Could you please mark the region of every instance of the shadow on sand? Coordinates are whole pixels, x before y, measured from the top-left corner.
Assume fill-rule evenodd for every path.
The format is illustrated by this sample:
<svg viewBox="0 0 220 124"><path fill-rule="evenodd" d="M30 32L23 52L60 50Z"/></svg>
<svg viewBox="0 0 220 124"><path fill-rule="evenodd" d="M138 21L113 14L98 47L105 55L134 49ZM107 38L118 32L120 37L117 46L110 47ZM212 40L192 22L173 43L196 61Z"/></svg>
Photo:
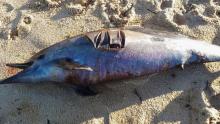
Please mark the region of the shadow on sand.
<svg viewBox="0 0 220 124"><path fill-rule="evenodd" d="M102 92L96 96L84 97L76 95L71 87L61 86L50 84L21 85L12 85L11 88L16 91L18 96L17 101L12 101L19 106L23 106L19 109L17 108L11 109L9 113L15 113L19 111L21 114L13 117L17 118L22 117L23 120L30 120L27 117L34 115L31 121L38 123L49 121L52 123L78 123L87 122L95 118L101 118L107 124L112 122L111 117L117 115L117 112L122 111L125 109L131 108L136 105L138 109L129 109L127 112L129 116L119 114L118 116L126 118L119 118L118 122L133 123L131 113L144 108L149 111L141 110L140 116L145 115L142 113L155 113L151 123L168 122L173 122L190 123L197 120L191 120L191 113L192 113L190 97L194 94L194 89L206 90L207 81L211 82L219 76L220 72L210 73L203 64L200 65L194 65L188 66L183 70L177 69L173 69L169 71L160 73L151 77L145 77L133 80L110 82L107 84L101 84L96 87ZM180 92L180 95L172 98L166 97L162 97L175 92ZM163 98L162 103L158 103L152 105L152 100L159 98L157 97ZM154 106L158 106L166 104L162 111L157 113L158 109ZM0 107L4 102L5 98L1 95ZM134 91L137 90L142 102ZM163 102L167 101L171 101L168 104ZM4 116L11 116L13 115L7 114ZM203 96L196 95L200 98ZM6 94L10 94L8 90ZM26 110L27 105L29 108Z"/></svg>

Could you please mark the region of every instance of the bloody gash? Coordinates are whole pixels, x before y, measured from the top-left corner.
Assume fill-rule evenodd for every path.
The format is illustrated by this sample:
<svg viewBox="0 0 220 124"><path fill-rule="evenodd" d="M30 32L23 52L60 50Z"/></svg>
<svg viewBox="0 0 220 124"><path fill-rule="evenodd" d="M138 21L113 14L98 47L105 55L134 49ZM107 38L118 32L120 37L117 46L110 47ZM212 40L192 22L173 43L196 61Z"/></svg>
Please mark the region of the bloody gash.
<svg viewBox="0 0 220 124"><path fill-rule="evenodd" d="M70 38L49 47L39 52L27 61L24 63L7 64L7 66L23 69L21 72L0 82L1 84L16 83L27 83L50 82L68 83L77 86L87 86L111 80L122 79L152 74L155 73L172 68L178 65L184 66L184 64L220 61L220 47L215 45L200 41L198 41L178 35L165 34L163 33L151 34L119 29L105 29L97 31L90 32Z"/></svg>

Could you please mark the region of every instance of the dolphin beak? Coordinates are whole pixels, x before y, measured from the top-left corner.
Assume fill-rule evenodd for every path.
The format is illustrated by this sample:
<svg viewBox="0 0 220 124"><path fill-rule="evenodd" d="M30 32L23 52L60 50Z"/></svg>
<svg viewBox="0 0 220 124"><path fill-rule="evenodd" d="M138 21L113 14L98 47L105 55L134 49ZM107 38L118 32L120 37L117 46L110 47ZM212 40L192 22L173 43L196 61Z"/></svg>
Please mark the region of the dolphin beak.
<svg viewBox="0 0 220 124"><path fill-rule="evenodd" d="M21 83L25 83L23 84L29 83L33 83L39 81L38 79L39 75L38 76L34 68L28 68L24 70L11 77L8 78L1 81L0 80L0 84L8 84Z"/></svg>

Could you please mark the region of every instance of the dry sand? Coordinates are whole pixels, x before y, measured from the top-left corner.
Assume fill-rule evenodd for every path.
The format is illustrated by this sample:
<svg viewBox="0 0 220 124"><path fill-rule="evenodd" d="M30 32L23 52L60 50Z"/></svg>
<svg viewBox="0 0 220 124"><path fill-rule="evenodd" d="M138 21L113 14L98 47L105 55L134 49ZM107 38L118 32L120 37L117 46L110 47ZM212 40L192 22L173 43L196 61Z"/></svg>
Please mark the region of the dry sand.
<svg viewBox="0 0 220 124"><path fill-rule="evenodd" d="M73 124L77 123L90 124L98 124L107 123L116 124L145 124L152 123L167 124L171 123L192 124L215 124L220 123L220 118L219 114L220 106L220 82L219 73L220 67L219 63L205 64L186 66L184 70L176 69L150 76L137 79L112 82L108 84L104 84L96 87L103 92L94 97L83 97L76 95L70 87L60 86L53 84L45 84L25 85L17 84L0 86L0 124ZM85 32L95 30L105 27L115 27L124 26L128 27L138 25L147 28L174 31L215 44L220 44L220 4L219 0L130 0L132 1L123 0L119 1L115 0L57 0L0 0L0 78L2 79L17 72L16 70L5 67L5 63L16 62L22 62L41 49L67 38ZM142 103L134 91L136 88L141 97Z"/></svg>

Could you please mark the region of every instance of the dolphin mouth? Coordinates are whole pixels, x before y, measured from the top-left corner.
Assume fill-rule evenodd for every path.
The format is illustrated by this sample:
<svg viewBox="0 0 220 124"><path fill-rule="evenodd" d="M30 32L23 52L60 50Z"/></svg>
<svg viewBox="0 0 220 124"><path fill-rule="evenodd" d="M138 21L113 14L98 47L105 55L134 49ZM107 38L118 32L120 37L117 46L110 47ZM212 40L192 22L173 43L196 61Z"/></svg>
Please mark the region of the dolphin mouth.
<svg viewBox="0 0 220 124"><path fill-rule="evenodd" d="M7 63L6 66L15 68L24 69L25 69L31 66L33 63L31 60L30 62L22 63Z"/></svg>
<svg viewBox="0 0 220 124"><path fill-rule="evenodd" d="M37 77L36 73L35 75L36 68L28 68L26 69L22 70L24 71L19 72L16 74L12 76L7 78L0 81L0 84L10 84L21 83L23 84L35 81L33 79Z"/></svg>
<svg viewBox="0 0 220 124"><path fill-rule="evenodd" d="M10 84L17 83L19 82L15 81L13 77L9 77L9 78L1 80L0 83L1 84Z"/></svg>
<svg viewBox="0 0 220 124"><path fill-rule="evenodd" d="M25 83L26 81L25 82L24 77L25 71L21 71L23 72L20 72L15 75L8 78L4 79L0 81L0 84L10 84L21 83Z"/></svg>

